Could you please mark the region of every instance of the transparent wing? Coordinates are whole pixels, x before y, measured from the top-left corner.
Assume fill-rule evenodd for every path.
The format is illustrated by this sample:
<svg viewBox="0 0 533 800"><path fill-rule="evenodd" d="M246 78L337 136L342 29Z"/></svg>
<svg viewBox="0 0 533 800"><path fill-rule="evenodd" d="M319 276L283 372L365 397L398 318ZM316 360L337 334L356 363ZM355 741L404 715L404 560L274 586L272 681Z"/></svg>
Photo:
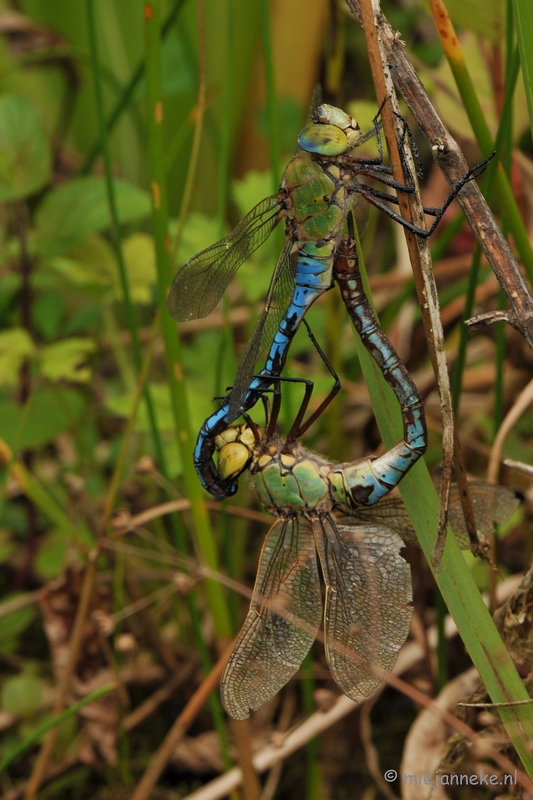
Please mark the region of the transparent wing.
<svg viewBox="0 0 533 800"><path fill-rule="evenodd" d="M167 300L167 308L172 317L179 321L184 321L206 316L215 307L231 279L242 264L268 237L279 220L282 207L282 199L276 195L267 198L254 207L228 236L189 259L177 273L172 283Z"/></svg>
<svg viewBox="0 0 533 800"><path fill-rule="evenodd" d="M395 664L399 651L409 632L412 614L412 597L410 568L400 553L403 543L397 534L384 526L375 524L336 525L332 519L314 521L316 541L326 585L325 630L326 655L333 678L342 691L353 700L359 701L372 695L383 683L383 672L389 673Z"/></svg>
<svg viewBox="0 0 533 800"><path fill-rule="evenodd" d="M265 304L259 319L239 365L234 385L228 399L229 405L229 411L228 418L230 422L238 415L255 370L256 364L262 352L271 345L282 320L287 310L294 291L295 284L291 264L291 252L293 244L289 239L285 245L279 259L270 284ZM285 360L284 356L277 368L276 374L280 374Z"/></svg>
<svg viewBox="0 0 533 800"><path fill-rule="evenodd" d="M481 540L487 539L494 531L494 523L502 524L507 521L518 506L520 501L514 492L502 486L481 481L471 481L469 485L478 534ZM416 534L400 497L390 496L385 498L375 506L358 508L353 515L357 520L382 522L397 533L406 542L419 546ZM459 545L462 549L470 549L470 543L461 508L458 488L456 484L452 484L450 492L449 521ZM343 522L352 518L342 517Z"/></svg>
<svg viewBox="0 0 533 800"><path fill-rule="evenodd" d="M270 529L262 549L254 591L249 611L221 680L221 696L223 705L230 716L237 719L247 719L251 709L256 710L278 692L298 669L316 637L321 617L321 597L314 541L311 529L304 519L278 520Z"/></svg>

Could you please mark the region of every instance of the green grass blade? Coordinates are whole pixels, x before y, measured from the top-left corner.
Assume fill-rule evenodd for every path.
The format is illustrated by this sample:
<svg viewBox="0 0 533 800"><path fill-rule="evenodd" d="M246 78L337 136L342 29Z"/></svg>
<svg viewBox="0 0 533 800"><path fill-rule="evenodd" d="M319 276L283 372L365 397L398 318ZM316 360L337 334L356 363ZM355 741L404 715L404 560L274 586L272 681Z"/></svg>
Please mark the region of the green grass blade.
<svg viewBox="0 0 533 800"><path fill-rule="evenodd" d="M160 4L157 0L145 3L146 84L149 174L153 201L152 219L158 278L158 298L166 357L168 383L171 395L177 439L182 458L184 484L191 503L191 511L199 549L204 563L213 569L218 569L218 559L205 502L192 459L193 446L180 344L175 324L171 319L166 308L167 291L172 279L169 246L167 200L164 161L163 130L163 102L161 92L161 61L159 28ZM232 634L228 607L224 592L220 584L212 580L206 580L205 585L217 637L228 637Z"/></svg>
<svg viewBox="0 0 533 800"><path fill-rule="evenodd" d="M533 50L531 46L533 39L533 5L530 0L513 0L513 7L515 23L515 28L517 37L524 84L528 105L531 131L533 132Z"/></svg>
<svg viewBox="0 0 533 800"><path fill-rule="evenodd" d="M441 0L430 0L430 4L441 43L455 79L463 104L479 146L484 158L488 158L494 151L494 143L487 124L472 80L451 21ZM515 244L529 278L533 281L533 249L509 181L501 168L496 173L496 184L502 216L514 238ZM529 1L523 0L525 4Z"/></svg>
<svg viewBox="0 0 533 800"><path fill-rule="evenodd" d="M96 690L48 721L28 737L19 745L9 752L0 763L0 774L8 767L10 763L42 737L48 731L92 702L107 694L117 688L117 683L112 683L100 688Z"/></svg>
<svg viewBox="0 0 533 800"><path fill-rule="evenodd" d="M447 539L439 573L435 577L438 587L473 662L493 702L523 701L529 697L490 615L481 597L454 536L450 534ZM401 494L429 565L437 528L438 498L425 463L421 460L417 462L400 484ZM390 387L386 384L380 371L357 336L357 349L372 405L385 446L391 449L403 436L398 404ZM529 776L533 778L533 756L529 745L533 736L533 707L528 705L497 709Z"/></svg>

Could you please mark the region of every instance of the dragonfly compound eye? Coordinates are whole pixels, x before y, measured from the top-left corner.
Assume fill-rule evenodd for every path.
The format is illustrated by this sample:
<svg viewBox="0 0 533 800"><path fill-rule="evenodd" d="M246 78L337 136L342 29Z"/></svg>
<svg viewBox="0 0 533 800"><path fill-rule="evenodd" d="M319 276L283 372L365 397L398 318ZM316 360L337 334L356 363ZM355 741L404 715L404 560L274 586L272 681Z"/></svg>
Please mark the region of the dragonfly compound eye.
<svg viewBox="0 0 533 800"><path fill-rule="evenodd" d="M298 137L298 142L301 148L308 152L329 156L335 156L344 154L349 146L348 139L344 131L335 125L327 124L318 124L313 122L309 122L300 133Z"/></svg>
<svg viewBox="0 0 533 800"><path fill-rule="evenodd" d="M235 441L224 445L220 450L218 458L218 472L222 479L236 478L247 466L252 454L246 445Z"/></svg>

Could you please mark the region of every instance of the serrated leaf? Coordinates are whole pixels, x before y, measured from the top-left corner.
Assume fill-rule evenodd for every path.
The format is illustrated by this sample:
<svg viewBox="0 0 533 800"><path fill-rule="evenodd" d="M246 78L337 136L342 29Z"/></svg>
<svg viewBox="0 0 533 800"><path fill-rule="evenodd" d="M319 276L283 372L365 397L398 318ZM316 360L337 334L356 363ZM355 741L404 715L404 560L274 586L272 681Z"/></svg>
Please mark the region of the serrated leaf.
<svg viewBox="0 0 533 800"><path fill-rule="evenodd" d="M86 404L82 395L72 387L59 387L38 389L33 392L26 404L22 406L6 399L0 401L0 436L13 449L26 449L38 447L53 441L60 432L77 424L86 409Z"/></svg>
<svg viewBox="0 0 533 800"><path fill-rule="evenodd" d="M91 368L85 365L88 356L96 350L96 343L91 339L78 337L74 337L43 347L40 353L40 373L49 380L54 381L66 380L74 382L87 382L91 376Z"/></svg>
<svg viewBox="0 0 533 800"><path fill-rule="evenodd" d="M17 385L19 378L19 372L24 361L34 355L36 348L30 335L24 329L15 327L0 333L0 384L11 387Z"/></svg>
<svg viewBox="0 0 533 800"><path fill-rule="evenodd" d="M65 253L91 234L108 228L111 222L105 180L99 177L83 177L71 181L49 192L42 202L36 215L36 223L38 242L45 255ZM137 222L149 215L151 206L149 194L138 187L123 180L115 180L114 185L116 205L119 221L123 223Z"/></svg>
<svg viewBox="0 0 533 800"><path fill-rule="evenodd" d="M50 178L51 154L47 136L43 123L35 107L23 98L12 94L0 95L0 202L11 201L29 196L44 186Z"/></svg>

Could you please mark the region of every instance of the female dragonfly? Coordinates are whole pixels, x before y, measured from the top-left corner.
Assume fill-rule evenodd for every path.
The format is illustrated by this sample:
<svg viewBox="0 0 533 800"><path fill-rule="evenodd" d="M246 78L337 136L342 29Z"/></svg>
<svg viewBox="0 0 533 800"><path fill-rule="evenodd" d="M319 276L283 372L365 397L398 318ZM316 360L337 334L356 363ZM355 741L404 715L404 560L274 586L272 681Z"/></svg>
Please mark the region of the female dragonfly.
<svg viewBox="0 0 533 800"><path fill-rule="evenodd" d="M364 136L355 120L339 108L324 104L319 107L299 135L297 152L286 168L278 194L265 199L250 212L230 235L191 258L177 274L170 289L167 305L171 315L180 322L205 316L214 308L237 269L268 237L276 225L283 220L286 240L272 277L265 305L240 365L233 389L220 406L202 425L194 451L195 466L203 486L215 496L222 498L233 494L237 488L235 481L222 479L213 462L214 437L245 411L252 407L283 369L290 343L310 305L332 286L332 271L347 216L359 195L420 236L429 237L449 204L465 183L478 175L485 165L473 168L456 184L442 209L426 208L426 212L436 218L428 231L417 228L389 208L384 201L397 202L397 198L363 182L361 177L379 181L388 187L408 192L415 190L412 178L405 164L406 184L399 184L390 177L392 170L383 164L379 122ZM373 135L377 136L379 158L371 159L356 156L357 149ZM264 369L254 378L255 365L260 353L269 347Z"/></svg>

